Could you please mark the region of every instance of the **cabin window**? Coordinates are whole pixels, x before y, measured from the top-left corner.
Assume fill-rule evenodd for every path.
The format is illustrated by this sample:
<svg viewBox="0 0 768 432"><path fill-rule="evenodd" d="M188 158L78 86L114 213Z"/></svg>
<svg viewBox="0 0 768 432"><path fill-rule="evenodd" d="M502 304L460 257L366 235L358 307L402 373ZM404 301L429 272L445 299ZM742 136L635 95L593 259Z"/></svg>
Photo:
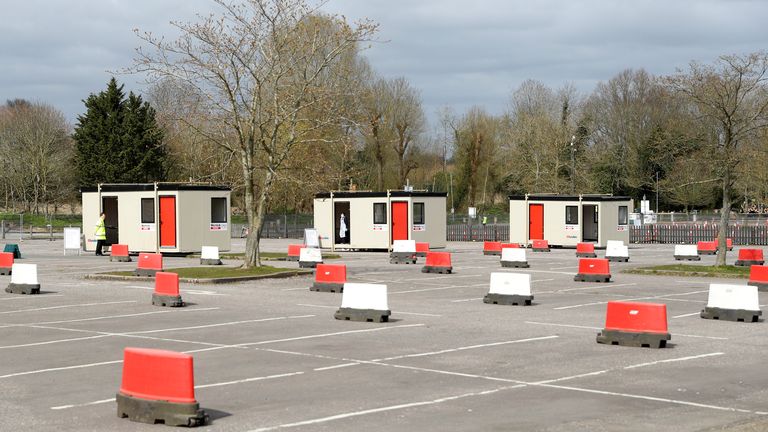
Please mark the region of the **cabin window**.
<svg viewBox="0 0 768 432"><path fill-rule="evenodd" d="M565 206L565 223L568 225L576 225L579 223L578 218L579 220L578 213L578 206Z"/></svg>
<svg viewBox="0 0 768 432"><path fill-rule="evenodd" d="M154 198L141 198L141 223L155 223L155 211Z"/></svg>
<svg viewBox="0 0 768 432"><path fill-rule="evenodd" d="M618 209L618 225L628 225L628 206L619 206Z"/></svg>
<svg viewBox="0 0 768 432"><path fill-rule="evenodd" d="M386 203L373 203L373 224L387 224Z"/></svg>
<svg viewBox="0 0 768 432"><path fill-rule="evenodd" d="M424 203L413 203L413 224L425 224Z"/></svg>
<svg viewBox="0 0 768 432"><path fill-rule="evenodd" d="M211 223L227 223L227 198L211 198Z"/></svg>

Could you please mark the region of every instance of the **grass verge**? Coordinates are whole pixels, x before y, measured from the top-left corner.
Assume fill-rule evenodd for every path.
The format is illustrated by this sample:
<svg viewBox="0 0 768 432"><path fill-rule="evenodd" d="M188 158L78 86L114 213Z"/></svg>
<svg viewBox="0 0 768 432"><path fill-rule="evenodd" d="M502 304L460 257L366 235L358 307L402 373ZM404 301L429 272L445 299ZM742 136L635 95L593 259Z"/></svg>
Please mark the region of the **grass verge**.
<svg viewBox="0 0 768 432"><path fill-rule="evenodd" d="M268 261L272 260L275 261L284 261L287 257L287 253L279 252L260 252L261 259ZM243 259L245 253L231 253L225 252L220 254L220 259ZM323 259L339 259L342 257L337 254L323 254ZM200 254L193 254L188 257L195 258L200 258Z"/></svg>
<svg viewBox="0 0 768 432"><path fill-rule="evenodd" d="M727 278L749 278L750 267L732 266L713 266L689 264L673 264L671 265L665 265L645 267L641 267L625 270L624 273L673 276L716 277Z"/></svg>

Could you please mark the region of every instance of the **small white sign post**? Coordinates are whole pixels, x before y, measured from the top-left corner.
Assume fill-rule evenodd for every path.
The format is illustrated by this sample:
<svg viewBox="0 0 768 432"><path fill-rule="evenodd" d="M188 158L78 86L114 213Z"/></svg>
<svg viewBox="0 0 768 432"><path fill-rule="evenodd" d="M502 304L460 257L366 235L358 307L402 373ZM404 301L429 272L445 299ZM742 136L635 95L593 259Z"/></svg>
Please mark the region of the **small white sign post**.
<svg viewBox="0 0 768 432"><path fill-rule="evenodd" d="M80 255L81 247L81 233L80 228L75 227L75 228L69 227L71 228L64 228L64 255L66 255L68 251L77 251L77 254Z"/></svg>

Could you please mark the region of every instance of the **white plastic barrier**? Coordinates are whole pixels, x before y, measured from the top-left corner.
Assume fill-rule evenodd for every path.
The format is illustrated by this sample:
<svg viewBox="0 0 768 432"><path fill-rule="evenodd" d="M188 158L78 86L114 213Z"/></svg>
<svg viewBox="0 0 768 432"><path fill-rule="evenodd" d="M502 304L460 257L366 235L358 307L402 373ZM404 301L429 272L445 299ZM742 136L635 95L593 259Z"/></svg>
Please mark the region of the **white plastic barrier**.
<svg viewBox="0 0 768 432"><path fill-rule="evenodd" d="M388 302L387 285L377 284L355 283L345 283L343 288L341 308L347 308L361 310L373 310L384 311L389 310Z"/></svg>
<svg viewBox="0 0 768 432"><path fill-rule="evenodd" d="M527 262L526 249L518 248L503 248L500 261L513 262Z"/></svg>
<svg viewBox="0 0 768 432"><path fill-rule="evenodd" d="M81 247L81 235L80 228L75 228L69 227L64 229L64 254L66 255L67 251L72 250L76 250L79 256Z"/></svg>
<svg viewBox="0 0 768 432"><path fill-rule="evenodd" d="M757 287L748 285L716 284L710 284L707 306L709 308L714 308L732 310L760 311L759 302L758 291Z"/></svg>
<svg viewBox="0 0 768 432"><path fill-rule="evenodd" d="M607 244L605 257L625 258L629 258L628 246L624 246L623 242L619 241L608 241Z"/></svg>
<svg viewBox="0 0 768 432"><path fill-rule="evenodd" d="M698 255L697 245L675 245L674 256L687 257L693 257Z"/></svg>
<svg viewBox="0 0 768 432"><path fill-rule="evenodd" d="M39 285L37 274L37 264L21 264L13 263L12 268L11 283L21 285Z"/></svg>
<svg viewBox="0 0 768 432"><path fill-rule="evenodd" d="M416 253L416 244L415 240L394 240L392 248L392 253Z"/></svg>
<svg viewBox="0 0 768 432"><path fill-rule="evenodd" d="M322 256L321 249L315 248L301 248L300 251L299 262L313 262L322 263Z"/></svg>
<svg viewBox="0 0 768 432"><path fill-rule="evenodd" d="M510 295L531 296L531 275L522 273L492 272L490 279L490 285L489 294Z"/></svg>
<svg viewBox="0 0 768 432"><path fill-rule="evenodd" d="M220 259L219 254L219 250L217 246L202 246L201 255L201 259L212 260L216 260Z"/></svg>

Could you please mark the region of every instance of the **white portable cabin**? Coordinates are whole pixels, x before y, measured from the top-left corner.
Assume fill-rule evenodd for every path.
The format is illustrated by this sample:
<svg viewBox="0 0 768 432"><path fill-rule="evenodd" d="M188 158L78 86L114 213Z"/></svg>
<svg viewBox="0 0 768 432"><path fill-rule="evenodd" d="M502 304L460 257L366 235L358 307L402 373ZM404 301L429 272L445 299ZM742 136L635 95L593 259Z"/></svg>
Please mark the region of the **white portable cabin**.
<svg viewBox="0 0 768 432"><path fill-rule="evenodd" d="M510 196L510 243L531 244L533 240L547 240L549 245L571 247L580 242L592 242L597 247L605 247L608 240L616 240L628 245L630 237L629 214L633 207L633 199L624 196L598 195L527 194L522 196Z"/></svg>
<svg viewBox="0 0 768 432"><path fill-rule="evenodd" d="M418 242L428 242L431 248L444 248L446 244L446 192L404 191L371 192L367 191L322 192L316 195L314 201L314 226L318 232L322 248L339 249L369 249L390 250L394 240L414 240Z"/></svg>
<svg viewBox="0 0 768 432"><path fill-rule="evenodd" d="M140 184L101 184L95 187L81 189L83 228L86 252L95 250L96 242L94 231L101 211L106 212L107 239L105 244L127 244L129 252L200 253L203 246L217 246L221 252L231 249L231 235L230 188L221 185L174 183L144 183Z"/></svg>

